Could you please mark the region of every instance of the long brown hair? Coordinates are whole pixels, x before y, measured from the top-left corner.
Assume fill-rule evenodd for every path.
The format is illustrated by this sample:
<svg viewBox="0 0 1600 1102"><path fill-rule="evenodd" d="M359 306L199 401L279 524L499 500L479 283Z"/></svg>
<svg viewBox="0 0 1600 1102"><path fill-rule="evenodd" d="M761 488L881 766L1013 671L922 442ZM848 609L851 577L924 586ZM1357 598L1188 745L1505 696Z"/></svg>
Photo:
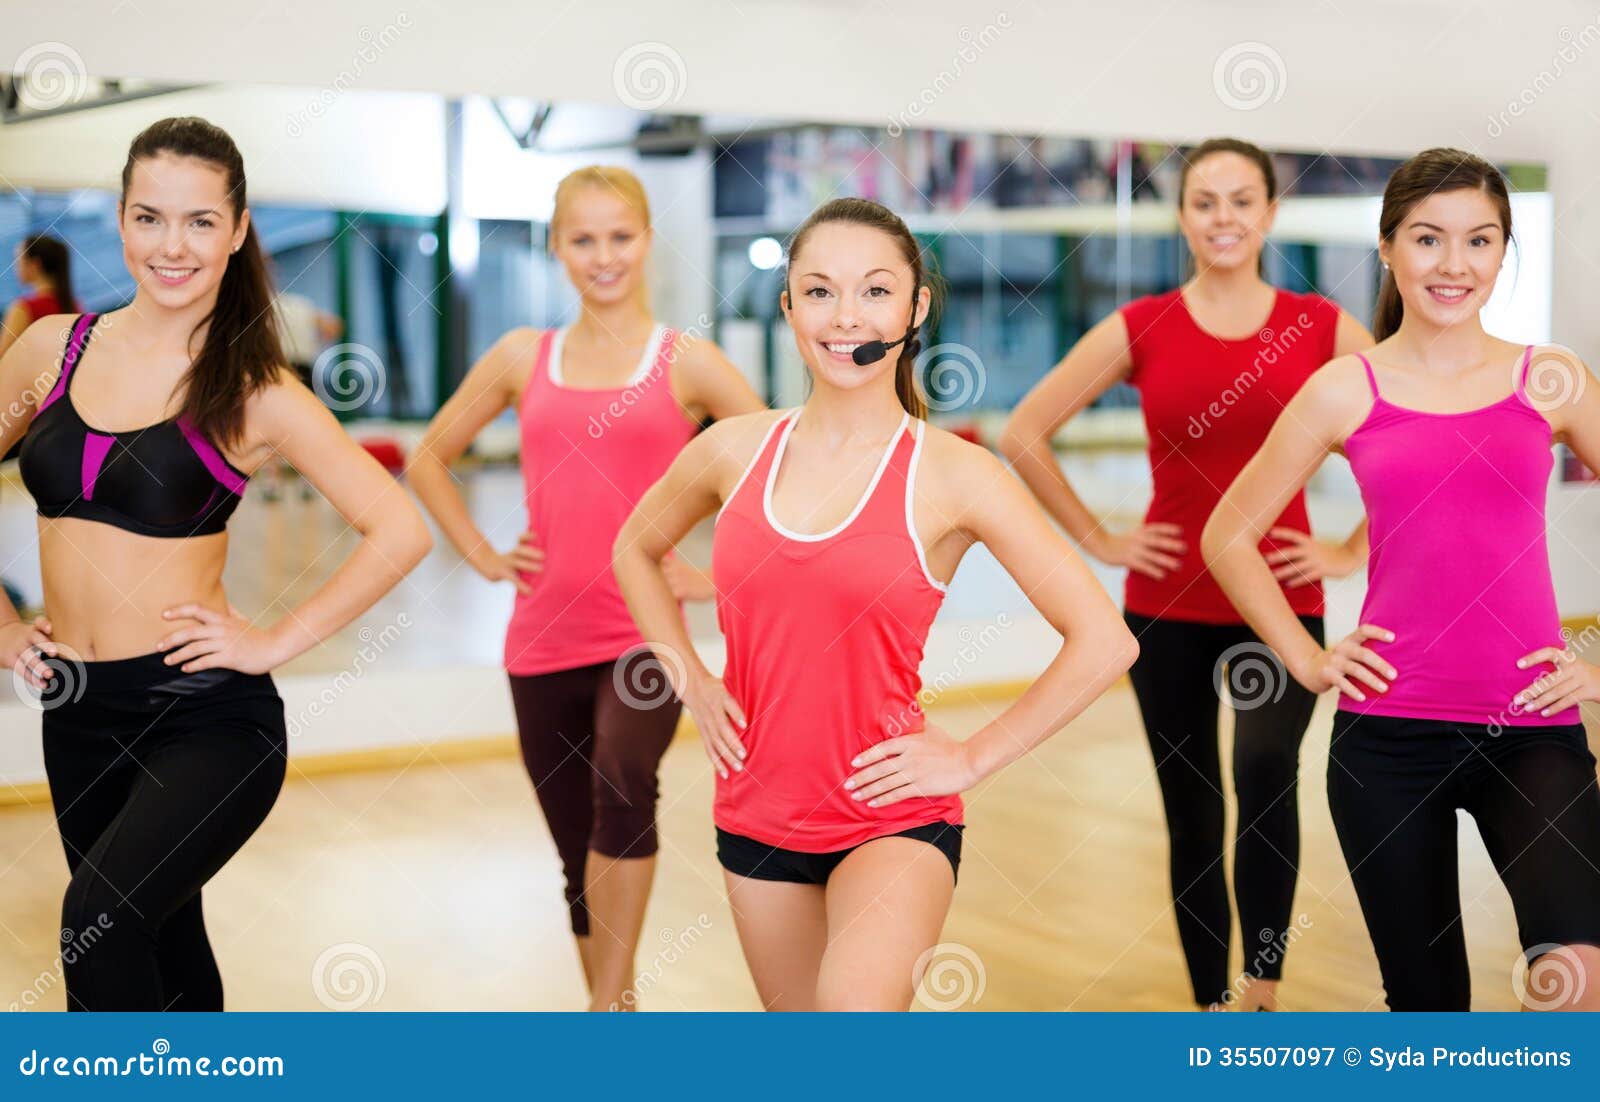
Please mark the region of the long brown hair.
<svg viewBox="0 0 1600 1102"><path fill-rule="evenodd" d="M1440 147L1426 150L1410 158L1394 171L1385 187L1379 227L1381 241L1391 244L1400 227L1416 205L1434 194L1469 189L1481 191L1494 202L1507 245L1512 241L1512 215L1505 179L1491 163L1460 149ZM1403 318L1403 304L1393 273L1385 269L1375 314L1373 331L1376 340L1382 341L1397 331Z"/></svg>
<svg viewBox="0 0 1600 1102"><path fill-rule="evenodd" d="M73 311L75 307L69 248L61 240L46 234L30 234L23 239L21 254L38 265L62 311Z"/></svg>
<svg viewBox="0 0 1600 1102"><path fill-rule="evenodd" d="M917 293L922 286L929 286L934 300L930 304L929 321L942 296L937 277L928 271L919 245L902 219L882 204L862 198L838 198L830 201L817 208L795 232L788 243L786 263L792 262L812 230L824 224L845 223L864 226L886 234L894 241L913 274L912 318L915 316ZM903 408L914 417L926 419L928 407L916 382L916 358L921 348L921 340L913 337L902 344L896 366L895 389ZM785 287L787 292L788 279L786 270Z"/></svg>
<svg viewBox="0 0 1600 1102"><path fill-rule="evenodd" d="M215 443L232 444L242 436L245 404L252 395L276 381L285 359L276 329L272 290L253 221L239 250L229 256L212 311L199 325L207 325L204 342L182 381L183 403L179 415ZM222 170L226 177L228 201L237 220L248 205L242 155L228 133L199 117L172 117L153 123L132 141L122 175L122 198L125 203L136 162L166 153L195 158Z"/></svg>

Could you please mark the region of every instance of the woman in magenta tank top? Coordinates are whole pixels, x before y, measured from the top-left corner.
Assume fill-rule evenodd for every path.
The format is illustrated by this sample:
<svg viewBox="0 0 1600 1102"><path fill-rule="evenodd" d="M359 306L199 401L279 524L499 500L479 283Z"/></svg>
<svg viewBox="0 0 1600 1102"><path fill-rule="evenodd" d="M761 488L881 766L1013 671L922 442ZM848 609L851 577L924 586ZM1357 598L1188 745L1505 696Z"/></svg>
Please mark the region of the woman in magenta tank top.
<svg viewBox="0 0 1600 1102"><path fill-rule="evenodd" d="M1204 532L1203 552L1224 589L1307 691L1340 691L1327 774L1329 805L1393 1010L1469 1010L1470 982L1457 869L1457 810L1470 813L1513 902L1523 956L1503 963L1529 1009L1600 1009L1600 794L1578 704L1600 698L1600 670L1565 649L1547 553L1545 507L1555 439L1564 442L1590 467L1600 466L1600 388L1570 349L1509 344L1484 332L1479 313L1494 287L1512 231L1507 185L1494 166L1459 150L1433 149L1406 161L1389 180L1380 217L1380 255L1386 267L1373 350L1330 362L1307 383L1222 500ZM1370 521L1369 583L1358 630L1329 650L1302 628L1256 547L1259 535L1330 451L1348 457Z"/></svg>
<svg viewBox="0 0 1600 1102"><path fill-rule="evenodd" d="M1130 302L1091 329L1018 406L1007 425L1002 448L1055 520L1098 560L1126 568L1125 618L1142 651L1130 674L1152 755L1168 830L1173 913L1197 1005L1273 1009L1289 934L1300 844L1297 802L1298 751L1315 699L1277 675L1278 694L1254 692L1253 677L1276 662L1217 585L1199 555L1198 536L1221 494L1265 438L1279 412L1311 374L1334 355L1372 344L1366 329L1324 297L1275 289L1260 277L1261 256L1275 215L1276 181L1271 158L1256 146L1232 139L1211 139L1187 153L1178 193L1179 223L1196 265L1195 277L1178 289ZM1121 379L1137 388L1147 432L1153 494L1142 525L1116 534L1073 493L1051 443L1061 426ZM1313 540L1302 493L1288 500L1262 542L1284 594L1308 631L1320 638L1323 612L1322 577L1348 574L1366 553L1364 524L1339 546ZM1233 885L1246 955L1241 974L1228 975L1232 922L1226 872L1226 812L1218 733L1221 687L1226 677L1234 712L1232 773L1237 806Z"/></svg>
<svg viewBox="0 0 1600 1102"><path fill-rule="evenodd" d="M815 211L791 241L782 306L814 387L803 407L730 420L695 439L641 502L617 539L616 572L636 621L673 675L717 773L714 821L731 907L759 996L767 1009L906 1009L943 924L955 885L964 815L960 793L1035 746L1083 710L1126 670L1138 648L1093 576L995 456L927 424L915 377L916 334L932 303L918 245L898 216L870 200L841 198ZM1020 700L963 743L925 722L918 702L922 651L950 578L968 547L985 543L1066 641L1053 662ZM713 556L718 617L728 645L723 675L711 675L690 646L661 563L675 541L718 507Z"/></svg>
<svg viewBox="0 0 1600 1102"><path fill-rule="evenodd" d="M504 648L522 755L563 866L569 915L594 1009L634 1008L634 955L655 869L657 766L675 730L681 707L638 634L610 566L613 540L640 496L660 476L704 421L764 408L750 386L712 341L672 332L650 316L644 279L651 240L648 200L638 180L624 169L594 166L570 173L558 186L550 232L553 251L580 295L580 318L566 329L510 331L479 361L434 419L409 468L411 484L458 551L484 578L513 585L515 600ZM509 552L499 552L471 514L447 466L462 454L482 428L509 406L517 413L528 522ZM673 592L680 598L709 599L710 583L698 570L672 559Z"/></svg>

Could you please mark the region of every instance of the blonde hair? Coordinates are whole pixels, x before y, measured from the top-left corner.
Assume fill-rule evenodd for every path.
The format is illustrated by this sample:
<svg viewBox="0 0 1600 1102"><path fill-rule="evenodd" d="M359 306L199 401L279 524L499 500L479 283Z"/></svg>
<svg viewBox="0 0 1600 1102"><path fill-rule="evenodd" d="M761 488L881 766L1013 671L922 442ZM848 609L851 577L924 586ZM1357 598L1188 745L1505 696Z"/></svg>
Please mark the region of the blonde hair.
<svg viewBox="0 0 1600 1102"><path fill-rule="evenodd" d="M606 189L638 212L647 228L651 225L650 205L644 187L637 177L625 167L607 165L588 165L570 172L557 185L549 233L553 239L557 233L562 214L572 196L581 190L592 187Z"/></svg>

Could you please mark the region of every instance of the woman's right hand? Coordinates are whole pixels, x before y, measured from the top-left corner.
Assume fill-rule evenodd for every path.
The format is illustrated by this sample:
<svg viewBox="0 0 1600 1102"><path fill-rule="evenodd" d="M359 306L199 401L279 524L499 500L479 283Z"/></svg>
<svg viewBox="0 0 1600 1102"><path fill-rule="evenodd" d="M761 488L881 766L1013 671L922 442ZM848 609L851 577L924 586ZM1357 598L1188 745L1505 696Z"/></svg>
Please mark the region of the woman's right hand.
<svg viewBox="0 0 1600 1102"><path fill-rule="evenodd" d="M1163 579L1169 570L1177 570L1181 564L1179 557L1187 552L1187 545L1182 539L1182 529L1174 523L1160 522L1141 524L1128 532L1119 534L1100 528L1096 536L1085 542L1085 550L1105 564L1121 566L1156 579Z"/></svg>
<svg viewBox="0 0 1600 1102"><path fill-rule="evenodd" d="M10 622L0 627L0 660L6 668L21 672L27 684L36 691L43 692L49 680L55 676L54 672L43 660L44 656L57 657L59 647L50 637L51 623L42 615L31 622L20 620Z"/></svg>
<svg viewBox="0 0 1600 1102"><path fill-rule="evenodd" d="M545 552L533 542L537 537L531 529L521 534L515 547L508 552L501 553L486 545L481 553L470 561L472 566L486 579L492 581L510 581L522 595L532 594L532 586L521 576L526 573L537 573L543 570Z"/></svg>
<svg viewBox="0 0 1600 1102"><path fill-rule="evenodd" d="M738 734L748 723L738 703L726 689L721 679L705 675L691 675L691 680L680 697L692 716L708 756L720 777L727 778L730 770L742 771L746 751Z"/></svg>
<svg viewBox="0 0 1600 1102"><path fill-rule="evenodd" d="M1367 646L1365 642L1374 639L1390 642L1394 640L1393 632L1379 626L1363 624L1331 649L1319 649L1309 659L1297 664L1290 672L1301 685L1316 695L1336 687L1344 694L1359 702L1367 699L1358 686L1357 681L1379 693L1387 692L1388 685L1397 675L1395 668Z"/></svg>

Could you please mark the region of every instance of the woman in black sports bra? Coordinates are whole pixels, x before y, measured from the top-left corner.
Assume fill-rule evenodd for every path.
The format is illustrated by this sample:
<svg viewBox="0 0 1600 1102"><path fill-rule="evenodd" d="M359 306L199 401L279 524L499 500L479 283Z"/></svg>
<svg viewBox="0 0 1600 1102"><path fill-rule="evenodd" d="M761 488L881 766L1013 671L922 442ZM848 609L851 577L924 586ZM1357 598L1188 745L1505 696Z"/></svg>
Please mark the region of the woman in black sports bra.
<svg viewBox="0 0 1600 1102"><path fill-rule="evenodd" d="M40 694L46 769L71 878L65 897L61 929L93 946L64 967L69 1010L221 1010L223 988L202 918L201 889L257 829L274 803L286 772L286 717L269 671L342 628L392 588L432 545L426 527L398 484L356 444L286 366L276 335L263 260L247 209L242 157L229 135L199 118L172 118L154 124L134 139L123 173L119 220L126 263L138 286L130 306L102 315L53 315L31 324L0 364L0 455L21 437L21 474L38 507L39 549L48 617L26 624L0 595L0 658ZM313 596L269 622L254 623L231 607L221 585L228 544L225 528L251 471L280 456L305 473L364 540Z"/></svg>

